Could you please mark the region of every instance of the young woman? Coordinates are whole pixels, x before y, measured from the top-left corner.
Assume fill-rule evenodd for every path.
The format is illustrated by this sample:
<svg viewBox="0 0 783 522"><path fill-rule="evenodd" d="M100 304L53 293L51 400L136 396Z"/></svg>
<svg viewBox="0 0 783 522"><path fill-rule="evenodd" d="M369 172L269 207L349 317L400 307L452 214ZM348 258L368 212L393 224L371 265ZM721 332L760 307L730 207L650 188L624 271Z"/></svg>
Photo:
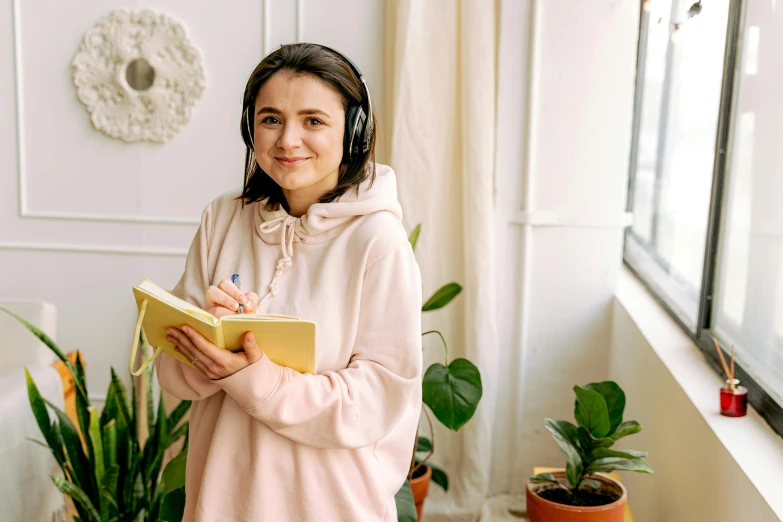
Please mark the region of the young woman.
<svg viewBox="0 0 783 522"><path fill-rule="evenodd" d="M168 329L169 341L197 367L198 371L162 353L155 363L161 387L179 399L192 400L187 468L185 521L322 522L397 521L394 496L407 477L421 405L421 277L403 226L393 170L374 163L374 120L369 92L359 71L341 53L313 44L284 45L265 58L251 74L245 91L242 133L248 147L244 188L221 196L207 206L187 258L185 270L173 293L217 316L244 312L292 315L316 322L317 374L302 374L276 364L263 354L264 340L245 334L244 352L234 353L217 348L191 329ZM241 290L230 281L232 274L240 274Z"/></svg>

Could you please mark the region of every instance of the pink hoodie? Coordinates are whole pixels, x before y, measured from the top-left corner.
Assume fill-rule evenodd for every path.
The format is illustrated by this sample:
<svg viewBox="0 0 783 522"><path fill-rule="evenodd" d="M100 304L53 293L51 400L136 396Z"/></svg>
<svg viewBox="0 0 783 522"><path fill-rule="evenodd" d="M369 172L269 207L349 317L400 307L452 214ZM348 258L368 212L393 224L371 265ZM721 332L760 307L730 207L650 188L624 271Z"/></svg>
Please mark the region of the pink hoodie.
<svg viewBox="0 0 783 522"><path fill-rule="evenodd" d="M331 203L312 205L306 215L297 219L280 210L269 213L259 202L241 208L237 190L220 196L206 208L187 258L185 271L173 293L203 308L206 288L238 272L244 291L255 291L263 299L258 312L294 315L316 322L316 375L302 374L277 365L266 358L217 382L163 354L155 362L161 387L178 398L192 400L184 521L323 522L397 521L394 496L403 483L409 467L421 405L421 286L419 270L402 224L394 173L389 167L377 165L377 179L369 190L366 184Z"/></svg>

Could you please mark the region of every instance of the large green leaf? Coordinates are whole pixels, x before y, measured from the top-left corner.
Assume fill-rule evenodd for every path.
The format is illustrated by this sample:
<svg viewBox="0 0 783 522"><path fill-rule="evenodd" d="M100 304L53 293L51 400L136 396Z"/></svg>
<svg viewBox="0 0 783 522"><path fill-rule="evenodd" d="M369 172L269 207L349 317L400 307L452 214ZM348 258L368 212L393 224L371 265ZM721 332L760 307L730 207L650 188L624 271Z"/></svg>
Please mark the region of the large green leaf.
<svg viewBox="0 0 783 522"><path fill-rule="evenodd" d="M597 472L609 472L621 470L645 473L654 473L651 467L643 458L636 458L630 459L609 457L593 461L587 471L588 474L593 474Z"/></svg>
<svg viewBox="0 0 783 522"><path fill-rule="evenodd" d="M575 385L573 389L576 394L575 409L575 417L579 425L587 429L594 437L599 438L604 437L610 433L610 424L608 410L606 402L598 392Z"/></svg>
<svg viewBox="0 0 783 522"><path fill-rule="evenodd" d="M418 224L414 229L410 235L408 239L411 246L414 252L418 241L421 229L421 224Z"/></svg>
<svg viewBox="0 0 783 522"><path fill-rule="evenodd" d="M435 415L438 420L451 430L457 431L473 416L483 393L481 378L479 371L473 363L463 358L458 358L451 362L448 367L438 363L431 365L425 373L422 386L423 400Z"/></svg>
<svg viewBox="0 0 783 522"><path fill-rule="evenodd" d="M638 433L642 431L642 426L635 421L627 421L618 426L615 432L608 437L614 441L627 436Z"/></svg>
<svg viewBox="0 0 783 522"><path fill-rule="evenodd" d="M82 393L85 398L87 394L78 378L78 372L76 368L52 339L40 329L25 319L0 306L0 311L4 312L17 320L22 324L34 335L46 345L66 366L74 378L77 393Z"/></svg>
<svg viewBox="0 0 783 522"><path fill-rule="evenodd" d="M432 444L431 440L425 437L418 437L416 451L419 452L428 452L432 451Z"/></svg>
<svg viewBox="0 0 783 522"><path fill-rule="evenodd" d="M609 433L613 433L621 423L626 402L625 394L621 388L613 381L606 381L602 382L589 384L583 387L598 392L603 398L606 403L607 407L610 424Z"/></svg>
<svg viewBox="0 0 783 522"><path fill-rule="evenodd" d="M559 434L575 448L579 451L580 457L584 457L585 454L590 451L589 440L583 440L576 426L569 422L565 421L546 418L545 421L545 426L550 432Z"/></svg>
<svg viewBox="0 0 783 522"><path fill-rule="evenodd" d="M116 420L112 419L102 428L103 436L104 468L108 470L109 468L116 467L119 469L117 465L117 441Z"/></svg>
<svg viewBox="0 0 783 522"><path fill-rule="evenodd" d="M90 417L89 432L89 436L91 451L95 480L98 485L102 484L105 471L104 464L104 456L101 429L99 423L99 414L96 408L90 406L89 413Z"/></svg>
<svg viewBox="0 0 783 522"><path fill-rule="evenodd" d="M182 451L167 464L163 472L160 487L162 493L169 493L185 486L186 465L187 457L187 451Z"/></svg>
<svg viewBox="0 0 783 522"><path fill-rule="evenodd" d="M561 451L566 457L566 476L569 483L572 488L578 487L584 475L584 468L582 459L576 447L558 432L550 429L554 440L558 445Z"/></svg>
<svg viewBox="0 0 783 522"><path fill-rule="evenodd" d="M80 505L85 511L88 514L90 522L100 522L101 518L99 513L84 491L72 483L60 477L53 476L52 479L58 489L64 494L72 498L76 504Z"/></svg>
<svg viewBox="0 0 783 522"><path fill-rule="evenodd" d="M643 458L648 456L647 452L636 451L632 450L613 450L606 448L597 448L590 453L590 460L595 461L606 458L619 458L626 459Z"/></svg>
<svg viewBox="0 0 783 522"><path fill-rule="evenodd" d="M540 473L540 474L532 476L529 479L530 482L534 484L551 483L561 486L560 485L559 481L555 478L553 474L549 473Z"/></svg>
<svg viewBox="0 0 783 522"><path fill-rule="evenodd" d="M448 475L440 468L434 465L428 463L427 465L432 469L432 477L431 479L433 483L437 484L447 492L448 492L449 488L449 482Z"/></svg>
<svg viewBox="0 0 783 522"><path fill-rule="evenodd" d="M409 481L406 480L402 487L400 489L395 495L395 501L397 509L397 518L398 522L417 522L417 515L415 503Z"/></svg>
<svg viewBox="0 0 783 522"><path fill-rule="evenodd" d="M424 312L432 311L444 307L462 291L462 287L458 284L453 282L442 287L432 295L422 308L423 313Z"/></svg>
<svg viewBox="0 0 783 522"><path fill-rule="evenodd" d="M181 522L183 516L185 504L185 492L184 488L180 488L165 495L162 500L158 522Z"/></svg>
<svg viewBox="0 0 783 522"><path fill-rule="evenodd" d="M52 426L50 417L44 401L27 368L25 368L25 374L29 400L34 416L43 436L59 465L62 467L65 458L62 448L55 436Z"/></svg>
<svg viewBox="0 0 783 522"><path fill-rule="evenodd" d="M66 450L66 459L73 468L74 474L71 478L74 483L81 488L88 497L94 501L97 499L98 495L93 468L84 452L81 438L78 431L73 423L66 413L61 410L51 402L44 400L47 404L58 417L60 433Z"/></svg>
<svg viewBox="0 0 783 522"><path fill-rule="evenodd" d="M127 391L121 380L113 368L111 368L111 384L113 385L116 397L116 403L118 408L119 414L123 416L123 419L131 432L135 434L134 425L134 421L129 402Z"/></svg>
<svg viewBox="0 0 783 522"><path fill-rule="evenodd" d="M168 417L167 425L169 432L173 430L181 420L190 407L192 402L188 400L183 400L177 405Z"/></svg>

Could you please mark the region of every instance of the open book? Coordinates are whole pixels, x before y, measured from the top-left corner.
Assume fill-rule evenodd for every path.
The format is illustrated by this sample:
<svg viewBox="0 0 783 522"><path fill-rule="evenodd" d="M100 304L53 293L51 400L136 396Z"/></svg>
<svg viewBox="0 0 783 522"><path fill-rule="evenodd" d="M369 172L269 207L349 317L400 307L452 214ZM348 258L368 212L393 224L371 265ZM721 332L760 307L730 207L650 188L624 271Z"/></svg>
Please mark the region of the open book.
<svg viewBox="0 0 783 522"><path fill-rule="evenodd" d="M259 346L273 362L293 369L302 373L315 373L315 323L289 316L262 314L239 314L217 318L205 311L173 295L152 282L146 279L133 289L139 313L129 367L130 373L138 376L144 369L161 351L192 367L192 363L175 349L166 339L166 328L188 325L200 333L215 345L233 351L242 350L242 335L250 330L254 333ZM133 369L140 334L143 327L148 344L156 348L155 353L136 370Z"/></svg>

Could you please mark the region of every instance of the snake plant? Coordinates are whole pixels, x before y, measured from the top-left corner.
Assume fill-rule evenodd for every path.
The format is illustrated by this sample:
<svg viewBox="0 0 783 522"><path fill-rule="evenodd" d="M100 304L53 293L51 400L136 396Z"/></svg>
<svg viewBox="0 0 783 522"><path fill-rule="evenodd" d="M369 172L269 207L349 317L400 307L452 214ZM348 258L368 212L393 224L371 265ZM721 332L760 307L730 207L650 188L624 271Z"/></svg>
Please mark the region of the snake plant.
<svg viewBox="0 0 783 522"><path fill-rule="evenodd" d="M34 441L50 450L63 473L63 477L51 476L57 488L72 499L78 515L74 522L181 522L185 498L184 485L188 424L180 422L190 406L190 401L182 401L170 414L166 414L162 396L155 409L151 393L152 369L146 371L146 396L149 436L143 443L138 438L139 413L137 406L137 388L134 382L131 396L113 368L104 408L100 412L89 401L83 363L79 356L74 365L50 338L34 325L7 310L0 308L4 312L14 317L44 343L66 366L74 379L78 427L64 412L42 397L29 372L25 369L29 400L36 420L45 442ZM164 451L184 436L184 448L161 472Z"/></svg>

